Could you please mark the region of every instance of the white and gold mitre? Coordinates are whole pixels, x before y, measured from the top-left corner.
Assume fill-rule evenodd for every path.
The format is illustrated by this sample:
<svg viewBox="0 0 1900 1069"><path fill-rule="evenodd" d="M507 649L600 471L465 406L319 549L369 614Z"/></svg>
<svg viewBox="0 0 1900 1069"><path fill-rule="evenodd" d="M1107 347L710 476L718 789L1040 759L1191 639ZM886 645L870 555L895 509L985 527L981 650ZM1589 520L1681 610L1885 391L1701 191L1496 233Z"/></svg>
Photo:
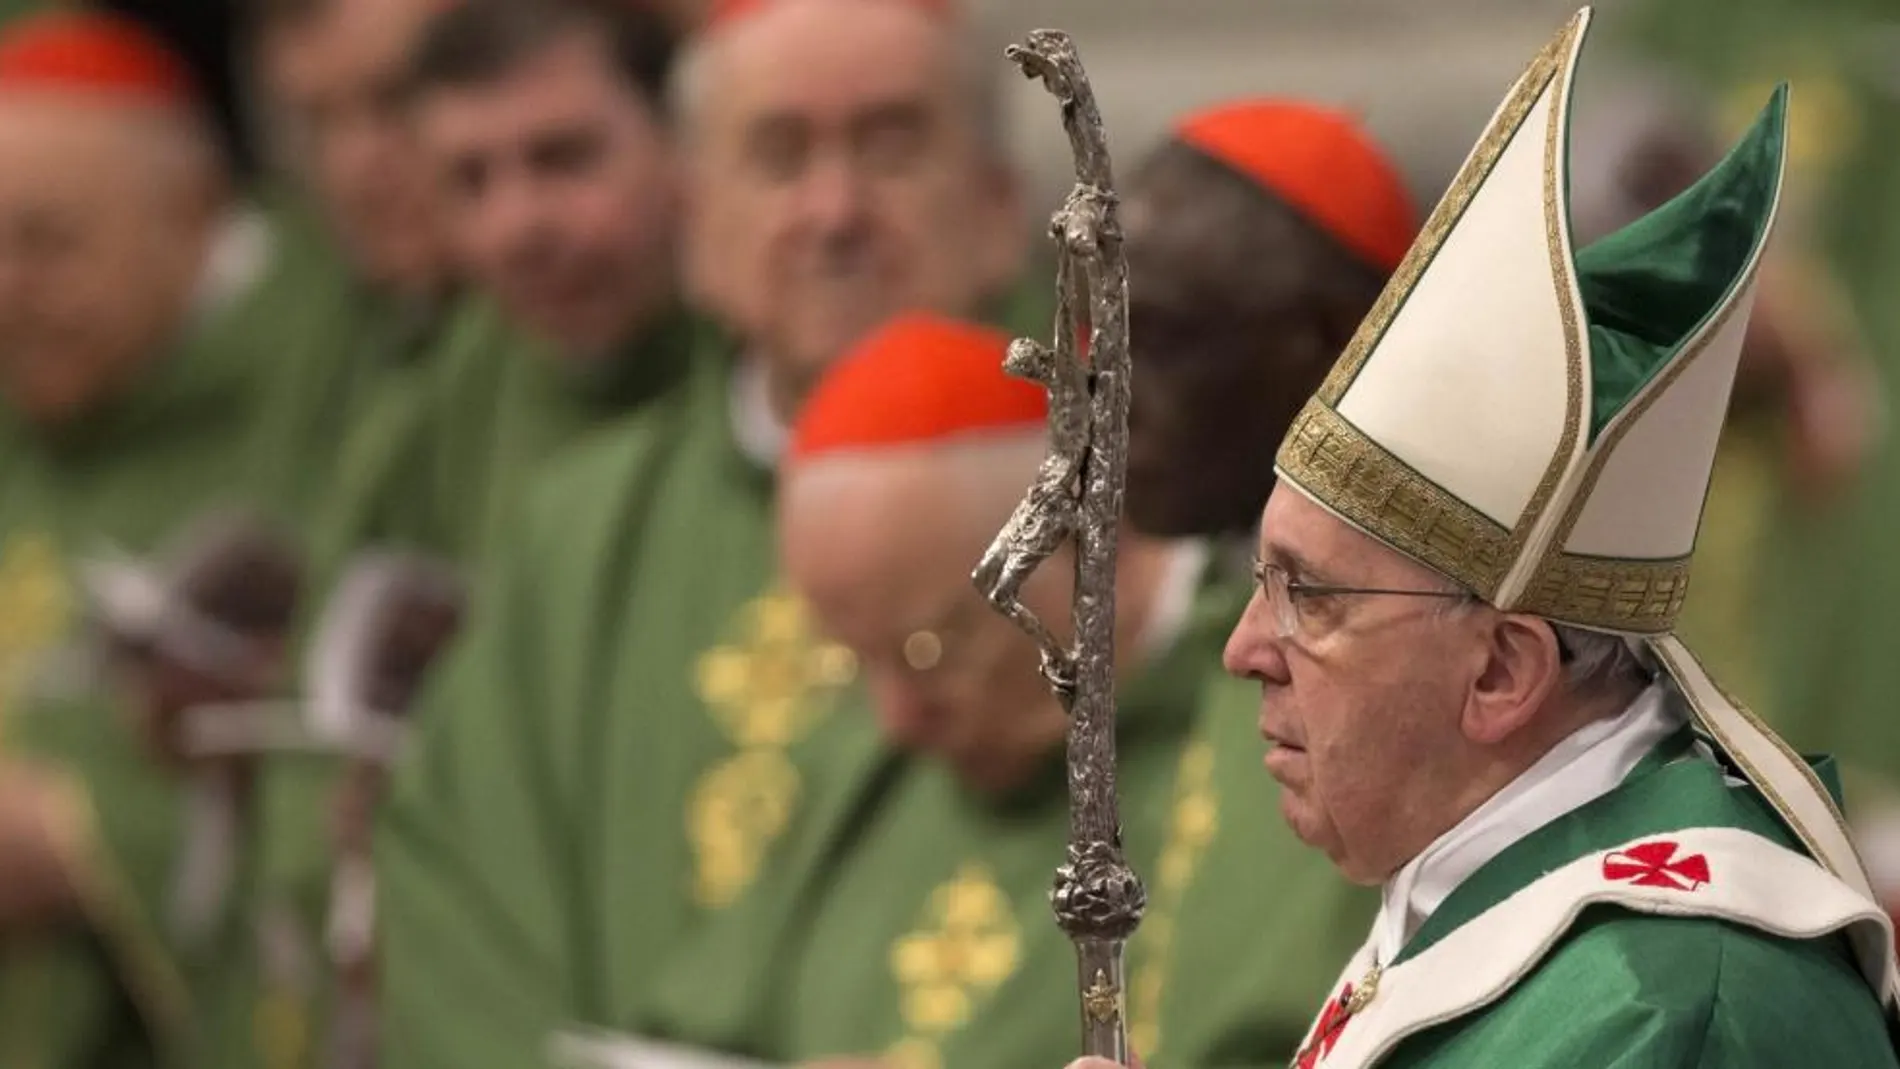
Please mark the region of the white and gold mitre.
<svg viewBox="0 0 1900 1069"><path fill-rule="evenodd" d="M1781 88L1730 155L1689 191L1627 228L1581 249L1574 247L1568 211L1567 147L1577 61L1591 13L1585 8L1538 54L1496 114L1385 291L1324 383L1295 422L1276 460L1281 478L1358 528L1456 580L1498 607L1599 630L1646 636L1670 631L1680 611L1702 507L1781 183L1787 90Z"/></svg>
<svg viewBox="0 0 1900 1069"><path fill-rule="evenodd" d="M1873 891L1833 798L1805 760L1716 684L1672 632L1687 588L1689 565L1765 247L1780 198L1788 95L1783 85L1727 157L1688 191L1627 227L1580 249L1574 246L1568 211L1567 143L1577 63L1591 15L1586 7L1537 55L1495 115L1389 284L1320 389L1296 419L1276 459L1281 480L1355 527L1455 580L1497 607L1638 640L1684 695L1699 730L1768 799L1817 860L1870 903ZM1855 947L1867 976L1891 1009L1900 1003L1892 942Z"/></svg>

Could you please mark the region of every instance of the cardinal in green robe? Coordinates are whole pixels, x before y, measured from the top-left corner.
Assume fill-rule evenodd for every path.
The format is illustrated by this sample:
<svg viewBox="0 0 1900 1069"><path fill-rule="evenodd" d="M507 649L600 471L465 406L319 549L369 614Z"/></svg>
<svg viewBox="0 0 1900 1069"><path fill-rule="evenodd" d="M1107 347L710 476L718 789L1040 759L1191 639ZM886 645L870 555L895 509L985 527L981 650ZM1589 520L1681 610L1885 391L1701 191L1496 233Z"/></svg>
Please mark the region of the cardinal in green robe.
<svg viewBox="0 0 1900 1069"><path fill-rule="evenodd" d="M673 226L667 140L654 103L670 50L668 35L649 18L586 11L575 5L470 4L445 13L428 4L333 0L279 20L266 37L280 92L318 122L324 101L340 94L369 113L389 170L423 184L427 212L403 207L389 177L345 168L355 142L339 132L335 162L318 152L319 176L329 180L332 223L382 275L415 278L428 264L412 232L423 220L469 288L468 295L433 315L431 346L421 359L395 360L350 414L355 426L342 443L334 485L313 526L318 595L304 616L313 629L328 615L331 583L365 557L400 548L477 570L489 532L515 511L530 474L551 456L667 393L708 334L676 301L668 252ZM273 1015L306 1017L320 1031L324 1010L292 1010L329 985L322 942L333 859L326 827L338 770L301 758L276 771L268 795L275 829L264 866L277 943L303 945L305 954L271 952L285 976ZM583 165L572 171L534 151L544 141L572 136L586 143ZM356 99L341 83L367 77L366 65L382 72L373 85L406 91ZM625 39L648 57L640 71L622 70L612 49ZM454 177L471 167L503 176L496 184L464 185ZM484 58L475 68L465 62L472 49Z"/></svg>
<svg viewBox="0 0 1900 1069"><path fill-rule="evenodd" d="M1499 109L1371 316L1292 427L1275 460L1281 481L1263 512L1255 594L1225 647L1225 667L1260 687L1260 726L1286 823L1349 879L1380 888L1382 908L1311 1022L1294 1066L1895 1066L1893 931L1841 820L1829 765L1807 763L1721 689L1671 630L1680 613L1705 493L1780 187L1788 101L1779 90L1729 156L1683 196L1592 245L1572 247L1563 187L1572 92L1590 19L1583 10L1535 57Z"/></svg>
<svg viewBox="0 0 1900 1069"><path fill-rule="evenodd" d="M851 698L851 660L819 635L778 576L772 530L773 462L810 379L852 339L899 308L921 305L1004 315L1024 240L1011 171L982 137L985 100L954 74L961 24L918 6L849 0L800 0L744 10L693 41L682 72L706 73L676 132L694 194L686 217L687 275L732 339L693 362L681 387L540 472L476 581L469 626L419 707L416 745L405 755L380 820L377 853L385 1059L409 1066L531 1065L564 1023L616 1026L642 1001L652 967L696 919L729 907L761 882L763 858L820 785L802 764L819 731ZM879 114L894 100L908 119L889 147L917 163L892 170L854 149L855 115ZM796 115L824 148L772 162L746 146L765 115Z"/></svg>
<svg viewBox="0 0 1900 1069"><path fill-rule="evenodd" d="M1075 958L1047 908L1048 883L1068 841L1067 720L1038 669L1039 651L970 584L970 569L1030 483L1045 452L1043 391L1004 374L1002 334L951 320L913 314L880 329L827 375L800 415L783 472L778 534L787 574L825 634L844 645L872 707L831 722L819 793L767 862L776 878L700 928L657 973L653 1011L625 1023L642 1038L786 1064L856 1058L901 1067L977 1065L1059 1058L1075 1046ZM1206 542L1144 536L1124 531L1118 561L1118 784L1131 863L1155 878L1148 923L1131 948L1133 1029L1146 1050L1173 1034L1168 1064L1211 1064L1218 1030L1232 1065L1286 1057L1327 978L1310 953L1283 970L1280 998L1217 1007L1195 1004L1199 970L1221 975L1263 954L1305 942L1340 945L1368 913L1310 914L1220 945L1187 938L1187 909L1220 909L1198 877L1202 863L1232 864L1223 834L1251 846L1283 842L1280 870L1256 869L1267 897L1318 880L1322 899L1338 882L1259 806L1234 806L1232 773L1213 769L1207 735L1228 735L1217 715L1244 724L1250 695L1217 670L1217 648L1246 591L1220 581ZM1023 588L1022 601L1060 635L1068 631L1069 571L1058 557Z"/></svg>
<svg viewBox="0 0 1900 1069"><path fill-rule="evenodd" d="M435 5L418 0L318 0L308 3L262 5L249 26L251 48L283 171L268 181L267 195L288 247L296 250L304 270L288 292L296 295L255 324L261 333L315 339L274 358L260 417L259 476L287 514L300 520L355 510L367 477L408 445L389 425L405 425L422 392L415 381L425 377L456 305L457 288L446 244L434 209L434 189L402 101L389 88L401 80L406 59Z"/></svg>
<svg viewBox="0 0 1900 1069"><path fill-rule="evenodd" d="M8 870L48 873L25 916L10 914L5 994L0 999L8 1058L31 1065L139 1065L209 1056L197 1043L230 959L217 939L185 948L165 922L172 869L186 824L184 778L158 764L126 718L132 713L101 661L87 618L103 610L80 579L98 560L148 555L206 510L257 504L247 476L258 377L278 348L260 348L250 307L275 285L276 248L270 226L234 198L181 63L140 30L114 18L70 15L21 22L0 43L0 95L8 162L0 171L0 206L20 242L6 253L31 264L7 290L1 329L0 569L6 579L5 723L6 813L15 824Z"/></svg>

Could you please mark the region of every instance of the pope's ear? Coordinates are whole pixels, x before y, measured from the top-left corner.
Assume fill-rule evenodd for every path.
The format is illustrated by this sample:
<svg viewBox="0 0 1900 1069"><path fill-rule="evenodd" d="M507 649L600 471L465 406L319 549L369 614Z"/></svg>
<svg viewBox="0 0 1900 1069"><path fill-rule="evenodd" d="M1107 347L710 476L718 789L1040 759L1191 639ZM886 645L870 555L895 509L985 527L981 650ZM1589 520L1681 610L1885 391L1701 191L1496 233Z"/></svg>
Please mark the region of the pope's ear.
<svg viewBox="0 0 1900 1069"><path fill-rule="evenodd" d="M1488 641L1486 663L1472 687L1461 725L1466 738L1479 745L1493 745L1503 742L1527 725L1560 683L1563 675L1562 653L1555 631L1548 622L1528 615L1505 613L1496 616L1485 634Z"/></svg>

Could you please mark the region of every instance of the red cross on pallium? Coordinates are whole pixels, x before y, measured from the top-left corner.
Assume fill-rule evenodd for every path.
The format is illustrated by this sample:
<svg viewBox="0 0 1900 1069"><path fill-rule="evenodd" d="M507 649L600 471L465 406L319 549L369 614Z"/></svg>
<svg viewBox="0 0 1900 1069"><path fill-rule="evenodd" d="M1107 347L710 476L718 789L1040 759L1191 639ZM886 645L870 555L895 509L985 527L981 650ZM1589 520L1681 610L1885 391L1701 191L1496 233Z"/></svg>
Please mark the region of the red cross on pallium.
<svg viewBox="0 0 1900 1069"><path fill-rule="evenodd" d="M1315 1069L1321 1059L1330 1053L1353 1014L1348 1007L1354 990L1352 983L1347 983L1338 996L1326 1005L1315 1029L1312 1040L1300 1054L1294 1064L1294 1069Z"/></svg>
<svg viewBox="0 0 1900 1069"><path fill-rule="evenodd" d="M1610 853L1603 860L1603 875L1607 880L1645 887L1651 887L1682 891L1695 891L1710 883L1711 875L1706 858L1700 853L1677 858L1678 843L1659 840L1640 844Z"/></svg>

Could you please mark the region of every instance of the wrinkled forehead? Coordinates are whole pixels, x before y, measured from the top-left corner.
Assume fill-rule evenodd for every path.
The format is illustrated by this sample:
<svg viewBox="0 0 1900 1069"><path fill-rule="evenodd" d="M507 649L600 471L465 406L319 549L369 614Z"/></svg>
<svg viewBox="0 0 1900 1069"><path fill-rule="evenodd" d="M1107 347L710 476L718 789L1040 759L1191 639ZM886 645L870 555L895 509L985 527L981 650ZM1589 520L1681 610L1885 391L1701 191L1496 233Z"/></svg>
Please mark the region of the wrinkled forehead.
<svg viewBox="0 0 1900 1069"><path fill-rule="evenodd" d="M1258 551L1263 562L1279 565L1293 572L1330 581L1394 583L1428 587L1446 582L1437 572L1401 554L1337 516L1282 480L1272 493L1262 515Z"/></svg>
<svg viewBox="0 0 1900 1069"><path fill-rule="evenodd" d="M184 136L179 121L152 107L111 103L65 93L0 93L0 183L10 196L32 195L62 200L96 198L104 191L149 186L155 172L162 172L182 153L173 138Z"/></svg>
<svg viewBox="0 0 1900 1069"><path fill-rule="evenodd" d="M716 68L707 84L713 124L736 132L765 119L792 119L818 126L843 126L882 109L939 106L954 93L953 39L951 29L910 5L869 0L787 0L733 28L711 46L717 50Z"/></svg>

